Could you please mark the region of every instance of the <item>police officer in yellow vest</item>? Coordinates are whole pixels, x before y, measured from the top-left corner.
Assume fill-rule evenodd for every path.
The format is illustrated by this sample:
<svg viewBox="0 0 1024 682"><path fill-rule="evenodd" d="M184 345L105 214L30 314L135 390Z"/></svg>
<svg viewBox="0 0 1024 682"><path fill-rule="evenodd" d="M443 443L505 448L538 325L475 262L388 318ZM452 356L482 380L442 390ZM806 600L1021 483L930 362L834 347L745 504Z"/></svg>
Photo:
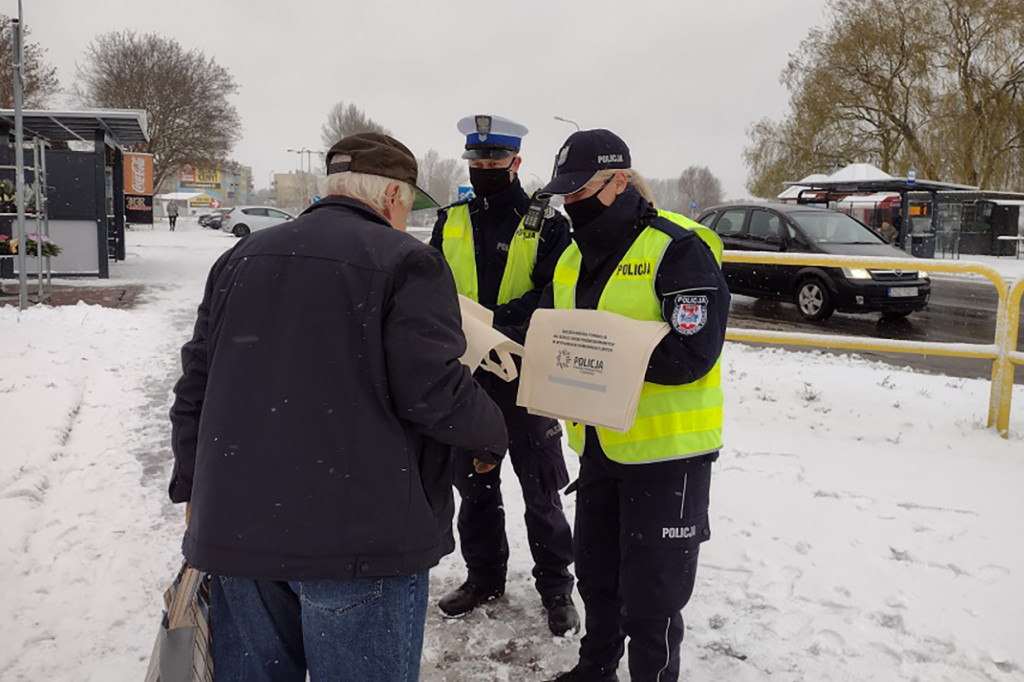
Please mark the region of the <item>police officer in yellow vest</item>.
<svg viewBox="0 0 1024 682"><path fill-rule="evenodd" d="M657 345L648 366L634 424L625 434L579 424L568 424L570 444L581 456L575 523L576 570L585 609L585 630L577 666L556 678L560 682L605 682L618 680L617 669L628 637L630 680L668 682L679 679L679 651L684 632L681 612L693 590L700 544L710 537L708 511L711 468L721 446L722 406L720 367L730 296L720 269L721 244L716 235L682 216L657 209L641 176L631 169L630 150L619 137L607 130L586 130L571 135L558 154L554 179L540 191L563 196L574 241L559 260L551 289L539 304L546 307L608 310L633 319L668 322L672 331Z"/></svg>
<svg viewBox="0 0 1024 682"><path fill-rule="evenodd" d="M494 311L494 326L515 327L525 323L534 310L545 287L549 285L560 255L570 243L567 220L544 202L532 202L521 186L517 174L521 161L519 152L527 127L500 116L479 115L462 118L457 126L466 139L465 153L475 197L441 209L430 243L442 251L454 275L457 291ZM532 416L514 403L519 382L507 383L481 370L475 376L503 411L509 433L509 457L523 491L527 534L533 559L535 584L547 613L548 626L556 636L579 630L579 618L571 598L575 580L568 569L573 559L571 531L561 505L559 490L569 482L561 447L561 428L556 420ZM462 498L458 519L461 548L469 572L463 585L441 599L438 606L447 617L457 617L504 593L509 553L500 485L500 466L481 453L482 462L460 457L455 460L455 484Z"/></svg>

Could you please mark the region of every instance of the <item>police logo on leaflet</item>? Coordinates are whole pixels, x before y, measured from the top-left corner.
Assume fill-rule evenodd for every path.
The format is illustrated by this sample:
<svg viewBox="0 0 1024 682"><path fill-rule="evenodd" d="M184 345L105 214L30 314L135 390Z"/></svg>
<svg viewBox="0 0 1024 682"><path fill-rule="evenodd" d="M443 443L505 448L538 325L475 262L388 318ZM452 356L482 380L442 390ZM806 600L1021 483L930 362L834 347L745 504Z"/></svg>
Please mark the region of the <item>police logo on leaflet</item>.
<svg viewBox="0 0 1024 682"><path fill-rule="evenodd" d="M708 314L708 296L692 296L676 295L674 303L674 307L671 319L672 328L681 335L693 335L702 329L706 325Z"/></svg>
<svg viewBox="0 0 1024 682"><path fill-rule="evenodd" d="M572 359L571 353L565 349L561 349L556 356L556 363L559 369L567 369L569 366Z"/></svg>

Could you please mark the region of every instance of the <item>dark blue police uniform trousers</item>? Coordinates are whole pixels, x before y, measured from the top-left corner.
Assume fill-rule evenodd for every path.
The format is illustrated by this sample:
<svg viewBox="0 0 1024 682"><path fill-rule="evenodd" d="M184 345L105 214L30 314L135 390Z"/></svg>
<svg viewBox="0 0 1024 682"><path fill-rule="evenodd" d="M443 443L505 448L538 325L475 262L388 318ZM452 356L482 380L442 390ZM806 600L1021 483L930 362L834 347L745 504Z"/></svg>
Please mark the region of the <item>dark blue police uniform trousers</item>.
<svg viewBox="0 0 1024 682"><path fill-rule="evenodd" d="M709 538L708 507L712 457L700 457L677 475L636 478L618 477L605 463L587 455L582 458L578 487L574 537L577 579L585 608L585 634L581 641L580 660L586 664L614 671L623 654L625 637L629 636L629 668L632 681L674 682L679 676L679 650L684 631L681 612L693 593L700 543Z"/></svg>
<svg viewBox="0 0 1024 682"><path fill-rule="evenodd" d="M509 457L523 492L527 537L534 562L533 574L538 592L544 597L572 593L574 579L568 568L573 560L572 533L563 511L559 491L569 482L561 446L561 426L556 420L529 415L524 409L514 404L519 382L505 382L492 375L478 372L476 378L503 411L509 437ZM504 586L509 555L500 482L501 464L486 474L475 473L471 456L456 456L454 468L455 485L462 498L458 516L458 526L462 554L466 562L470 580L486 589Z"/></svg>

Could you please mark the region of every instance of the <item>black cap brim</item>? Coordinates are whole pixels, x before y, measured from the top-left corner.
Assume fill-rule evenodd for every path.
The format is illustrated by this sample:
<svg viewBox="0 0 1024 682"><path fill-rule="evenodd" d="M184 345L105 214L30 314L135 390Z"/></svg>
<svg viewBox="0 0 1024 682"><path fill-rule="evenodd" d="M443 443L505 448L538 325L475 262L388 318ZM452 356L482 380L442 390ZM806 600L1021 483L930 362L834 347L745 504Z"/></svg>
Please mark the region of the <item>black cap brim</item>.
<svg viewBox="0 0 1024 682"><path fill-rule="evenodd" d="M537 192L542 195L565 195L574 193L582 189L590 180L594 176L595 171L584 171L561 174L554 178Z"/></svg>
<svg viewBox="0 0 1024 682"><path fill-rule="evenodd" d="M423 190L417 186L415 186L416 194L411 210L419 210L436 208L441 205Z"/></svg>
<svg viewBox="0 0 1024 682"><path fill-rule="evenodd" d="M507 158L515 155L519 152L513 149L494 147L481 147L477 148L469 148L462 154L462 158L467 160L474 159L498 159Z"/></svg>

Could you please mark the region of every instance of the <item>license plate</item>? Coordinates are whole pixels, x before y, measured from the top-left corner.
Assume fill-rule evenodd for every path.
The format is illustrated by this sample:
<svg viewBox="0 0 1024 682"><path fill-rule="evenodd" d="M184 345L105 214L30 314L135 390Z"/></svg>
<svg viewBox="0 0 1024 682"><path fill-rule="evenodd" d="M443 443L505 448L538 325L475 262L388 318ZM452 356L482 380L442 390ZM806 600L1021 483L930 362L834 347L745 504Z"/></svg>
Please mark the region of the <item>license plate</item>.
<svg viewBox="0 0 1024 682"><path fill-rule="evenodd" d="M906 297L916 297L918 294L918 287L889 287L889 297L899 298Z"/></svg>

